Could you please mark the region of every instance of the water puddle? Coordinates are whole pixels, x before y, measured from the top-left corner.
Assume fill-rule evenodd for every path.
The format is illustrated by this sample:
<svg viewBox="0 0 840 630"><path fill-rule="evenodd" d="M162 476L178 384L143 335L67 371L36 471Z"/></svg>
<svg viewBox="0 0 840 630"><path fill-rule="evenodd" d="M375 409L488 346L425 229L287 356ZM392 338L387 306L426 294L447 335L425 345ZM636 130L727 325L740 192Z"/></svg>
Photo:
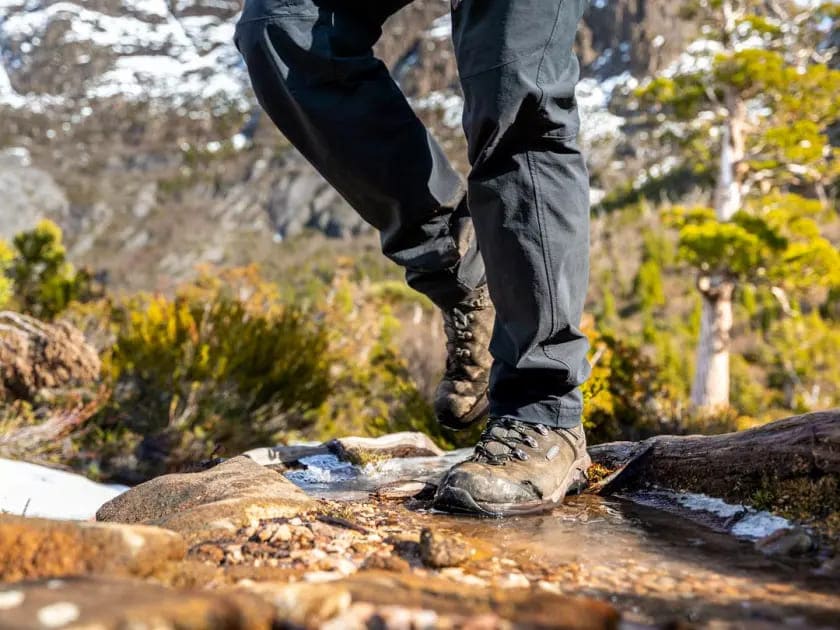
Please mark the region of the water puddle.
<svg viewBox="0 0 840 630"><path fill-rule="evenodd" d="M532 574L520 578L531 585L574 595L590 596L610 601L622 611L626 628L676 622L723 627L840 627L840 579L816 574L814 558L770 558L756 550L754 540L789 524L784 519L698 495L683 495L656 490L624 496L605 498L592 495L569 497L564 505L547 514L498 520L478 519L435 513L412 502L397 504L400 519L409 519L413 525L451 532L488 544L501 557L514 557L520 563L534 566ZM285 473L288 478L314 496L335 500L364 500L383 487L415 483L435 483L448 468L470 454L461 450L443 457L394 459L358 467L342 462L330 454L301 459L302 469Z"/></svg>

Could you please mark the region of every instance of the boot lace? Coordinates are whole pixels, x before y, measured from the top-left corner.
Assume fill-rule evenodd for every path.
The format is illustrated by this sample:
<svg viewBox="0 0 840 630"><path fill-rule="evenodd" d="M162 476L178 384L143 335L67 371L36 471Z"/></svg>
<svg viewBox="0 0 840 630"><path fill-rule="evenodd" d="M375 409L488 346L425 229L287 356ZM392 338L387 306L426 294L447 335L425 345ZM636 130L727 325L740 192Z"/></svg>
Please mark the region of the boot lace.
<svg viewBox="0 0 840 630"><path fill-rule="evenodd" d="M540 446L533 433L546 437L551 432L558 434L573 450L575 446L575 438L571 430L563 427L551 428L541 424L530 424L506 418L494 418L490 419L475 448L472 461L486 463L492 465L504 465L507 461L514 460L525 461L529 459L529 455L519 447L520 443L536 450Z"/></svg>
<svg viewBox="0 0 840 630"><path fill-rule="evenodd" d="M478 461L494 465L502 465L506 462L513 459L524 461L529 460L529 455L518 446L522 444L535 449L540 445L531 433L535 432L543 436L548 435L550 429L541 424L527 424L519 421L503 418L494 418L489 421L476 446L472 461ZM497 448L490 449L493 444L502 446L502 451Z"/></svg>
<svg viewBox="0 0 840 630"><path fill-rule="evenodd" d="M475 315L473 311L478 310L486 306L484 299L480 296L465 303L462 308L455 307L450 310L449 314L454 334L451 340L455 348L454 357L460 365L465 363L471 359L472 355L470 344L474 337L472 329L472 324L475 319ZM451 367L456 368L457 364Z"/></svg>

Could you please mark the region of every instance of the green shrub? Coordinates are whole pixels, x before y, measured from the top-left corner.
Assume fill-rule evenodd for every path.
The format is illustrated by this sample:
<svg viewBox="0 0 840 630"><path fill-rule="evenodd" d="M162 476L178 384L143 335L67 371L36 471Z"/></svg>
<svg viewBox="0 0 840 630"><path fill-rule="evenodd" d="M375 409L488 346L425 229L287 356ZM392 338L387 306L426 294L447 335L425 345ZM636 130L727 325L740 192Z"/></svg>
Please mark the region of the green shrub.
<svg viewBox="0 0 840 630"><path fill-rule="evenodd" d="M0 240L0 309L4 308L12 298L14 291L14 283L8 275L12 263L14 259L14 252L4 241Z"/></svg>
<svg viewBox="0 0 840 630"><path fill-rule="evenodd" d="M9 261L9 254L0 252L0 270L5 266L5 273L11 280L13 288L13 305L19 310L44 319L51 319L63 311L74 300L82 298L90 292L91 278L87 271L78 271L67 261L60 228L51 221L43 220L34 229L17 234L13 239L14 251ZM0 287L0 299L2 299L2 287ZM5 256L6 262L1 261Z"/></svg>

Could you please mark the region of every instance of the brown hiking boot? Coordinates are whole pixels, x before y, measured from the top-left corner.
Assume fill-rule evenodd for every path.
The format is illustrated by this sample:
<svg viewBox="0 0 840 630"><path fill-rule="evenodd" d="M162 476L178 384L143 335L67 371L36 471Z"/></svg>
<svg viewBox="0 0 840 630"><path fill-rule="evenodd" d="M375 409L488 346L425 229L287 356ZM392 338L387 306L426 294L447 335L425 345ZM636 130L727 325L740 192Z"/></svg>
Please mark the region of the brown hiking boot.
<svg viewBox="0 0 840 630"><path fill-rule="evenodd" d="M583 489L586 484L586 472L590 464L583 427L555 428L504 419L491 419L481 437L470 459L453 467L445 476L436 493L434 507L443 511L497 517L545 511L562 502L567 493Z"/></svg>
<svg viewBox="0 0 840 630"><path fill-rule="evenodd" d="M489 349L495 314L486 285L472 292L470 296L455 307L443 312L444 328L447 339L447 359L445 373L435 395L434 408L438 421L445 427L456 430L464 429L487 415L489 407L487 396L489 376L492 360Z"/></svg>

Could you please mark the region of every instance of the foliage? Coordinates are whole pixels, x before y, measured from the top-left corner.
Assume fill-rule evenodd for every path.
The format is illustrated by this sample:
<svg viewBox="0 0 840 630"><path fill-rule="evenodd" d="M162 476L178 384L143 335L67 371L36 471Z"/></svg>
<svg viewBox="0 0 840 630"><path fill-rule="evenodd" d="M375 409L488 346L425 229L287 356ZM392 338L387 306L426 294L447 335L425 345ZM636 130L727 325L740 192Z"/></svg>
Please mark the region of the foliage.
<svg viewBox="0 0 840 630"><path fill-rule="evenodd" d="M193 282L182 286L173 297L143 294L73 309L75 321L99 338L108 337L100 329L103 322L112 329L113 345L106 348L106 372L115 393L77 442L80 465L95 466L99 473L128 480L142 478L216 456L236 454L248 448L300 438L323 440L346 434L373 435L403 430L423 430L444 445L456 444L456 437L439 429L429 405L417 389L393 339L400 325L387 303L398 298L388 287L353 282L340 272L317 302L302 309L251 268L218 272L207 269Z"/></svg>
<svg viewBox="0 0 840 630"><path fill-rule="evenodd" d="M113 443L114 450L139 449L135 454L150 466L171 467L185 461L206 458L218 452L228 453L276 438L280 432L302 426L304 413L318 405L326 397L329 385L324 328L295 308L281 305L272 286L260 280L253 269L229 271L217 276L204 272L196 282L183 286L173 298L157 295L133 295L114 304L102 304L100 316L113 327L115 343L106 353L106 372L115 394L95 420L97 431L88 435L96 442L119 436Z"/></svg>
<svg viewBox="0 0 840 630"><path fill-rule="evenodd" d="M597 443L620 439L636 439L650 434L657 422L657 400L664 394L656 365L642 353L639 347L610 335L599 334L592 332L590 336L592 348L592 374L583 387L584 401L584 425L587 430L590 442Z"/></svg>
<svg viewBox="0 0 840 630"><path fill-rule="evenodd" d="M14 250L12 257L0 247L0 271L4 271L13 288L12 300L17 308L26 313L49 320L63 311L74 300L82 298L90 292L91 278L86 271L78 271L67 260L60 227L50 221L44 219L34 229L17 234L13 240Z"/></svg>
<svg viewBox="0 0 840 630"><path fill-rule="evenodd" d="M816 286L835 287L840 286L840 252L822 235L817 216L825 213L820 203L794 194L766 196L750 201L745 209L735 214L729 222L720 223L711 208L673 208L669 214L670 223L679 229L679 253L683 260L700 269L703 273L735 278L748 283L776 283L790 290L811 289Z"/></svg>
<svg viewBox="0 0 840 630"><path fill-rule="evenodd" d="M0 239L0 309L4 308L12 298L14 291L14 285L12 281L7 275L14 259L14 253L7 243Z"/></svg>

